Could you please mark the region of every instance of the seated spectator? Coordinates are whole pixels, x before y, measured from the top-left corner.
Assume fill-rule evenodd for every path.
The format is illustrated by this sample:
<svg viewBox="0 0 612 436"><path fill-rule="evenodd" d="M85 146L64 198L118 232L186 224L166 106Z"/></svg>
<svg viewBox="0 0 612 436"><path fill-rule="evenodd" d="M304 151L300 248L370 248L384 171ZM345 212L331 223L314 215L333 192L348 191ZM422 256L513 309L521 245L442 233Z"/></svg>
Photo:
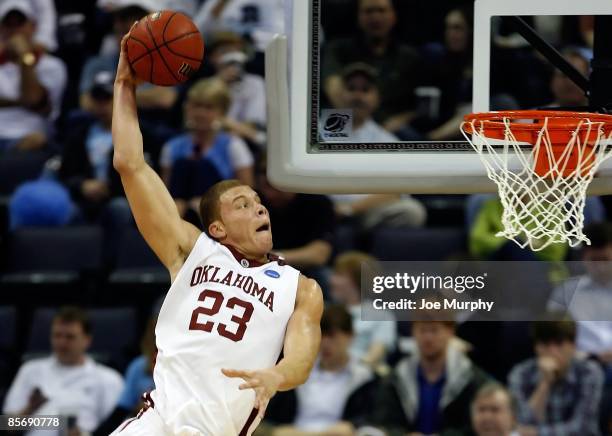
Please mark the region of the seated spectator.
<svg viewBox="0 0 612 436"><path fill-rule="evenodd" d="M577 334L576 345L578 350L595 357L607 368L606 377L608 381L612 381L612 323L610 316L612 312L612 224L608 223L591 224L583 230L592 243L585 245L582 250L581 259L586 270L586 274L571 278L559 286L553 293L548 305L550 310L561 311L567 311L577 322Z"/></svg>
<svg viewBox="0 0 612 436"><path fill-rule="evenodd" d="M377 380L372 371L366 366L351 359L349 351L353 337L353 332L351 316L342 306L331 305L325 308L321 321L322 340L319 358L306 382L294 390L284 393L279 393L271 402L267 415L268 419L275 424L284 424L277 427L272 432L272 436L353 435L354 428L361 425L368 414L376 392Z"/></svg>
<svg viewBox="0 0 612 436"><path fill-rule="evenodd" d="M453 346L451 342L455 334L455 323L451 321L429 321L422 318L412 322L412 331L417 347L413 354L401 360L385 382L376 405L375 422L382 427L386 427L390 434L401 434L412 433L428 435L435 434L445 435L458 434L469 431L470 425L470 404L476 392L488 379L484 372L474 364L457 346Z"/></svg>
<svg viewBox="0 0 612 436"><path fill-rule="evenodd" d="M495 382L491 382L484 385L477 391L471 404L472 428L476 436L521 436L518 432L514 431L516 424L516 420L514 402L511 393L502 385Z"/></svg>
<svg viewBox="0 0 612 436"><path fill-rule="evenodd" d="M203 3L193 20L206 38L219 31L230 31L244 36L253 41L256 48L259 52L263 52L274 35L284 33L284 16L285 12L283 0L208 0Z"/></svg>
<svg viewBox="0 0 612 436"><path fill-rule="evenodd" d="M58 415L74 417L79 432L92 432L110 413L114 408L123 388L123 381L119 373L92 360L86 353L92 339L90 320L81 309L74 307L63 307L56 314L52 323L50 336L53 353L50 357L35 359L24 363L17 373L5 400L3 413L25 415ZM27 432L27 436L40 435L53 435L52 431L35 431Z"/></svg>
<svg viewBox="0 0 612 436"><path fill-rule="evenodd" d="M352 111L352 130L346 140L352 142L382 142L391 143L399 140L373 120L372 116L379 104L379 93L376 81L377 73L375 69L365 63L355 63L347 66L342 73L342 89L339 109L348 109ZM417 201L409 195L391 194L358 195L336 195L332 196L338 216L355 222L362 230L366 231L380 225L417 227L424 224L426 215L425 208ZM321 133L325 140L325 130ZM329 138L334 141L339 138Z"/></svg>
<svg viewBox="0 0 612 436"><path fill-rule="evenodd" d="M90 111L89 91L92 87L94 79L100 71L110 71L115 75L119 57L119 48L121 39L130 29L134 22L139 20L157 8L156 2L149 0L123 0L111 2L108 6L113 15L113 33L112 41L114 50L89 58L84 65L79 84L80 100L80 105L83 110ZM168 112L176 103L178 96L177 87L167 87L155 86L146 82L138 87L136 97L143 130L150 130L152 135L156 135L165 140L174 132L176 121Z"/></svg>
<svg viewBox="0 0 612 436"><path fill-rule="evenodd" d="M253 156L244 141L238 137L221 130L222 121L230 107L231 99L228 88L221 80L213 78L200 80L190 88L185 105L185 127L188 132L172 139L163 147L160 159L161 174L176 202L182 217L198 211L200 198L203 193L216 182L226 179L236 179L249 186L254 186Z"/></svg>
<svg viewBox="0 0 612 436"><path fill-rule="evenodd" d="M560 261L565 259L568 251L567 244L554 243L539 251L534 252L527 248L522 250L514 241L496 235L504 230L504 226L502 222L503 206L500 199L496 196L484 200L478 209L468 235L468 245L470 254L478 259L499 260L531 260L535 259L549 261Z"/></svg>
<svg viewBox="0 0 612 436"><path fill-rule="evenodd" d="M361 290L361 270L363 263L377 269L377 260L370 255L359 252L353 251L340 254L335 260L333 271L330 281L331 298L345 307L351 315L353 322L353 329L354 335L350 349L350 353L353 358L364 363L374 369L385 361L386 355L394 349L397 336L395 319L390 315L385 321L362 321Z"/></svg>
<svg viewBox="0 0 612 436"><path fill-rule="evenodd" d="M111 129L114 77L112 71L100 71L96 76L88 93L90 104L89 108L93 119L75 127L67 137L61 159L61 164L58 175L61 181L69 188L73 199L79 207L83 218L89 221L97 220L103 212L111 215L115 225L119 227L130 224L132 220L131 213L125 197L118 173L114 169L112 163L113 147Z"/></svg>
<svg viewBox="0 0 612 436"><path fill-rule="evenodd" d="M66 85L67 72L64 65L59 59L47 54L35 44L33 39L36 27L36 17L35 12L29 0L5 0L0 3L0 127L0 152L10 149L28 150L41 148L47 143L50 131L51 123L59 114L62 96Z"/></svg>
<svg viewBox="0 0 612 436"><path fill-rule="evenodd" d="M335 228L335 218L332 204L328 197L322 195L318 195L284 192L273 187L269 182L266 176L266 168L265 155L258 160L257 177L257 189L261 196L262 203L268 210L271 220L274 224L273 233L274 250L291 265L301 269L306 274L316 279L324 290L327 290L327 274L325 267L332 254L332 241Z"/></svg>
<svg viewBox="0 0 612 436"><path fill-rule="evenodd" d="M122 393L114 410L106 420L96 430L93 436L107 436L115 430L127 418L136 415L143 406L142 397L144 393L151 392L154 388L154 382L152 374L157 354L157 350L155 342L155 333L156 317L149 319L145 332L141 340L141 355L133 360L128 366L125 373L125 385Z"/></svg>
<svg viewBox="0 0 612 436"><path fill-rule="evenodd" d="M447 435L468 433L470 426L470 404L477 390L489 379L482 370L473 364L470 360L458 347L451 344L455 331L455 323L451 321L431 321L418 319L412 322L412 333L417 345L415 352L400 361L384 384L376 405L376 410L373 420L378 426L385 427L391 435L418 434L430 435L434 434Z"/></svg>
<svg viewBox="0 0 612 436"><path fill-rule="evenodd" d="M598 415L603 383L603 374L597 364L591 361L578 359L575 354L576 325L570 318L550 313L549 321L538 321L534 323L533 329L536 357L517 365L509 374L509 387L517 402L518 408L519 434L524 435L541 435L554 434L590 436L600 434L598 426Z"/></svg>
<svg viewBox="0 0 612 436"><path fill-rule="evenodd" d="M222 80L229 88L231 95L231 104L223 122L224 129L259 147L265 146L266 106L265 84L262 77L245 71L244 67L248 57L245 53L244 40L237 34L230 32L220 32L212 36L212 41L208 46L208 58L215 69L215 76Z"/></svg>
<svg viewBox="0 0 612 436"><path fill-rule="evenodd" d="M342 70L351 63L364 62L375 68L379 73L377 79L381 102L373 117L389 131L396 131L407 123L413 115L414 103L414 89L418 81L418 56L412 48L399 42L392 34L397 19L392 0L358 0L358 22L359 32L354 38L331 41L322 48L322 63L321 82L326 95L332 107L342 107Z"/></svg>

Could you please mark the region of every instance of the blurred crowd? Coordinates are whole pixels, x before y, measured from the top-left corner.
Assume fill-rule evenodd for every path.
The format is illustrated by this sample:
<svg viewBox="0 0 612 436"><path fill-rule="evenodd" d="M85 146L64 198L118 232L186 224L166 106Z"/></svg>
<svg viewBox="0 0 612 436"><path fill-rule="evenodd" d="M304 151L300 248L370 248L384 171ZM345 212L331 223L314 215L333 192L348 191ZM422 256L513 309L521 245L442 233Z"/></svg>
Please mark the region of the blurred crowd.
<svg viewBox="0 0 612 436"><path fill-rule="evenodd" d="M413 196L406 194L315 195L283 192L271 185L266 178L266 105L263 52L272 35L284 32L288 8L284 0L0 0L0 250L7 259L16 235L33 228L100 227L107 253L116 253L118 240L135 226L113 160L111 125L114 79L120 40L135 21L158 9L175 9L192 17L206 39L204 66L188 82L174 87L138 86L137 101L146 157L170 191L183 218L199 226L199 198L214 182L234 178L257 189L272 218L275 252L321 284L327 303L321 326L323 335L320 357L307 383L293 391L276 396L258 433L276 436L409 435L547 436L612 434L612 321L586 321L593 306L612 308L612 268L591 268L571 277L555 277L549 298L550 322L522 323L441 322L426 318L415 322L363 321L360 304L361 264L387 260L418 259L425 246L408 246L395 258L378 248L380 231L392 230L395 238L449 228L460 231L464 250L454 254L464 259L552 261L575 260L612 262L612 204L607 197L589 197L585 213L586 232L593 244L577 250L559 243L535 254L495 235L502 227L502 204L496 196ZM322 0L321 109L350 109L353 115L351 141L458 140L460 119L471 111L473 2L460 0ZM154 388L151 372L155 361L154 328L156 305L140 322L141 356L132 348L126 361L100 358L93 307L61 306L37 339L51 342L48 356L18 356L17 362L0 360L0 398L3 413L65 414L71 418L70 435L105 435L148 401L139 395ZM493 21L492 108L505 109L587 105L584 93L543 59L501 17ZM530 17L529 22L579 70L588 76L592 54L593 22L591 17ZM17 306L38 309L25 296ZM99 274L107 273L114 260L109 258ZM9 259L0 275L11 272Z"/></svg>

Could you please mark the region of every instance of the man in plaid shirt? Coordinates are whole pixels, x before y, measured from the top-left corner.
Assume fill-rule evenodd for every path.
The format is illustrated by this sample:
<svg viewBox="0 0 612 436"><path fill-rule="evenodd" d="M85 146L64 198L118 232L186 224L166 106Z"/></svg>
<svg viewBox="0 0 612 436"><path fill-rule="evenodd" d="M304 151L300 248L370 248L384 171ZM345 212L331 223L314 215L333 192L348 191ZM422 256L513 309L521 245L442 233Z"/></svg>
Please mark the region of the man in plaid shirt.
<svg viewBox="0 0 612 436"><path fill-rule="evenodd" d="M598 412L604 378L602 371L595 362L576 359L575 352L576 325L569 317L553 316L551 321L539 321L534 323L533 330L536 358L525 361L514 367L509 376L509 386L518 403L519 431L520 436L591 436L600 435L598 424Z"/></svg>

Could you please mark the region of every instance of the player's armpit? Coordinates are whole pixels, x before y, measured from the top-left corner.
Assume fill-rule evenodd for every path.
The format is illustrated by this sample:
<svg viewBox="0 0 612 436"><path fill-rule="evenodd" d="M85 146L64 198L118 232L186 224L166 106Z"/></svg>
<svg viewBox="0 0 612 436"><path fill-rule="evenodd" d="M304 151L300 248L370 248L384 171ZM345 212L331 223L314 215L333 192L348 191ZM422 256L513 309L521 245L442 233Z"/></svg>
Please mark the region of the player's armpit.
<svg viewBox="0 0 612 436"><path fill-rule="evenodd" d="M317 282L304 276L300 276L296 299L295 309L288 323L284 341L283 358L274 368L283 375L283 383L279 386L279 391L284 391L292 389L304 383L307 379L316 359L319 349L321 338L320 322L323 310L323 298L321 289Z"/></svg>

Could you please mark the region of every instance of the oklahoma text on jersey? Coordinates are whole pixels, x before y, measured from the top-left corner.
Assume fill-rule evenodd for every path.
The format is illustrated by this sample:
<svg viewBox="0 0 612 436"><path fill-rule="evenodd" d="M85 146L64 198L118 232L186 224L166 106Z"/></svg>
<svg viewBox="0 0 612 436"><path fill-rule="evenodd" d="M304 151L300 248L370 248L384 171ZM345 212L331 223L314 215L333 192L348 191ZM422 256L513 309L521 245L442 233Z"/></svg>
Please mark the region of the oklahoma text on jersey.
<svg viewBox="0 0 612 436"><path fill-rule="evenodd" d="M245 293L255 297L262 303L273 313L274 292L268 291L266 287L260 285L255 281L251 275L244 275L233 270L222 269L221 267L213 265L197 266L193 271L190 282L191 287L198 286L206 282L217 283L241 289Z"/></svg>

